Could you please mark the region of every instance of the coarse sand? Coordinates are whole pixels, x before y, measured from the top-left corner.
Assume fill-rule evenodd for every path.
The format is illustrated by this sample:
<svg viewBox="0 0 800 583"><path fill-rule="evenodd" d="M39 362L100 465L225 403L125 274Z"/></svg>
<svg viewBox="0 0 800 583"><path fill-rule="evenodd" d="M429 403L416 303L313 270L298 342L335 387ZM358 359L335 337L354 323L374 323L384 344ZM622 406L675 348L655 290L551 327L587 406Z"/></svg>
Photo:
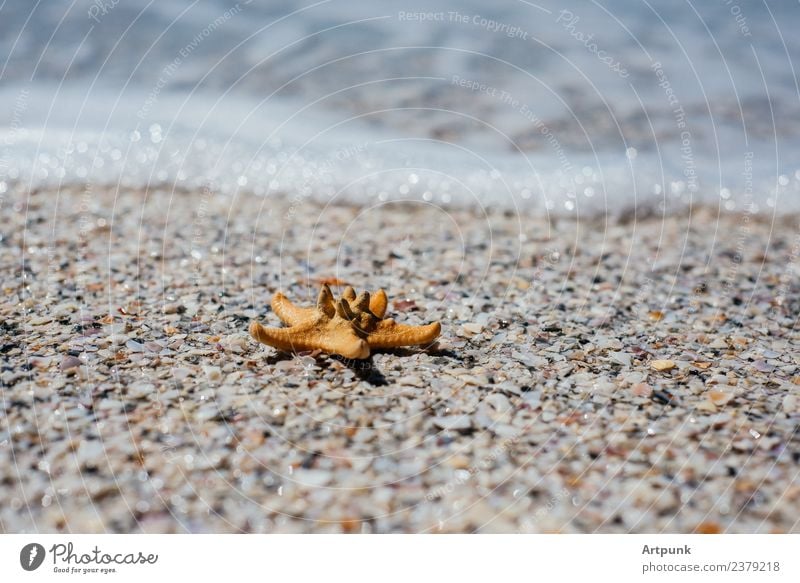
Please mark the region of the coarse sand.
<svg viewBox="0 0 800 583"><path fill-rule="evenodd" d="M705 207L664 216L652 212L576 220L519 214L499 209L444 209L425 203L388 203L367 207L324 205L301 199L199 193L91 189L8 193L0 208L0 299L0 532L668 532L798 532L800 497L800 346L797 267L800 245L798 218L725 213ZM313 302L322 281L388 291L390 316L410 325L442 321L441 341L429 350L396 350L356 362L321 354L283 355L252 340L246 330L253 319L279 325L268 305L277 289L299 303Z"/></svg>

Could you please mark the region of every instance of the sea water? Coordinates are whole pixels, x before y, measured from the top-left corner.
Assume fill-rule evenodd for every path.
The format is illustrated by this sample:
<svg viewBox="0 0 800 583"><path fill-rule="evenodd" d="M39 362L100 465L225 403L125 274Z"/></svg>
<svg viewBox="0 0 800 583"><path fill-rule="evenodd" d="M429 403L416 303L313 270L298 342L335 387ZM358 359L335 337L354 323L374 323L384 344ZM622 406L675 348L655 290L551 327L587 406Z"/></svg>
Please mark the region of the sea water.
<svg viewBox="0 0 800 583"><path fill-rule="evenodd" d="M405 199L444 205L523 208L568 215L624 212L641 208L669 211L702 201L726 212L785 213L800 209L800 92L798 84L800 5L794 2L647 0L563 1L324 0L316 2L85 0L73 2L6 2L0 11L0 194L82 185L174 191L253 192L260 195L366 204Z"/></svg>

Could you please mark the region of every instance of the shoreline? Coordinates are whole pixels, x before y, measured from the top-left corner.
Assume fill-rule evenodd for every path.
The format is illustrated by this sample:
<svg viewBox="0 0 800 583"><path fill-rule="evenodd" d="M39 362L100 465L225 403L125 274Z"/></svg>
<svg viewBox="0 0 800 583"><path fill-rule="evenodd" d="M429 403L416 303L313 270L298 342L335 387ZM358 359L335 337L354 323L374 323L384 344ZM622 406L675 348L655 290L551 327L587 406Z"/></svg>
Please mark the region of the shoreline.
<svg viewBox="0 0 800 583"><path fill-rule="evenodd" d="M4 282L0 337L6 365L1 375L5 424L0 425L0 531L14 532L797 532L800 395L796 272L798 215L715 214L708 206L662 217L653 212L582 220L398 203L364 207L260 198L106 190L58 192L43 191L16 203L12 192L0 212L9 232L0 242ZM434 350L384 352L356 365L323 355L287 356L256 343L246 334L249 320L278 324L267 303L278 288L300 304L312 300L321 281L332 278L390 294L389 315L409 325L443 321L442 337Z"/></svg>

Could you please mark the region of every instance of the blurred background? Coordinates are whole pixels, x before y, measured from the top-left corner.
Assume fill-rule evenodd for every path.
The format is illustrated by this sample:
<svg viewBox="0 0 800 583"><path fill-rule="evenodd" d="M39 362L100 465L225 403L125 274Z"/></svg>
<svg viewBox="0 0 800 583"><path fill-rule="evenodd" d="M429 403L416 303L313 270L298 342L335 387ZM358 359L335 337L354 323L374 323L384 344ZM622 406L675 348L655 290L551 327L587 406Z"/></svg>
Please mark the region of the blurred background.
<svg viewBox="0 0 800 583"><path fill-rule="evenodd" d="M703 200L725 211L784 212L797 209L800 191L800 99L795 64L799 51L800 6L790 2L619 0L591 3L508 0L500 3L427 1L318 2L83 0L72 2L6 2L0 9L0 95L6 105L0 112L0 190L81 183L195 189L207 184L224 193L244 189L268 196L297 195L357 202L411 197L443 204L525 206L566 214L615 212L637 207L672 208ZM417 168L416 180L409 182L407 168Z"/></svg>

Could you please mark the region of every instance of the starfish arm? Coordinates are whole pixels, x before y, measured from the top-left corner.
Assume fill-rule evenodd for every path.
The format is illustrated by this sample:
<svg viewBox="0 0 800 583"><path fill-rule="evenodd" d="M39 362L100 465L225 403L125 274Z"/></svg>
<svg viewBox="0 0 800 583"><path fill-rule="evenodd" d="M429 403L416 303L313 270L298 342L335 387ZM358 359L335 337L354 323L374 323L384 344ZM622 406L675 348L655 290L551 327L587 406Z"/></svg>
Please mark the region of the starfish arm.
<svg viewBox="0 0 800 583"><path fill-rule="evenodd" d="M384 290L381 289L371 296L369 303L369 309L379 319L384 317L388 304L388 299Z"/></svg>
<svg viewBox="0 0 800 583"><path fill-rule="evenodd" d="M274 313L286 324L290 326L294 326L311 318L315 312L314 308L307 308L299 307L294 304L279 291L273 297L271 303L271 307Z"/></svg>
<svg viewBox="0 0 800 583"><path fill-rule="evenodd" d="M355 289L351 286L347 286L343 292L342 291L341 297L349 302L355 300L356 296Z"/></svg>
<svg viewBox="0 0 800 583"><path fill-rule="evenodd" d="M375 330L366 337L370 348L391 348L429 344L438 337L441 331L441 324L437 322L423 326L410 326L396 323L393 319L380 320Z"/></svg>
<svg viewBox="0 0 800 583"><path fill-rule="evenodd" d="M348 321L352 320L355 316L347 300L342 299L335 303L336 314L341 318Z"/></svg>
<svg viewBox="0 0 800 583"><path fill-rule="evenodd" d="M370 299L370 295L368 291L363 291L351 302L353 309L357 312L364 312L369 309Z"/></svg>
<svg viewBox="0 0 800 583"><path fill-rule="evenodd" d="M323 284L318 295L317 304L317 310L329 317L333 317L335 310L333 295L328 284Z"/></svg>
<svg viewBox="0 0 800 583"><path fill-rule="evenodd" d="M293 353L303 351L321 350L330 354L338 354L347 358L356 359L368 358L370 352L368 343L352 331L332 330L322 330L314 323L288 328L277 328L265 327L255 321L250 324L249 333L258 341L284 352Z"/></svg>
<svg viewBox="0 0 800 583"><path fill-rule="evenodd" d="M262 343L268 345L285 352L293 352L311 350L318 348L314 342L313 330L311 325L300 326L285 328L279 328L265 327L254 321L250 324L249 331L253 338Z"/></svg>

